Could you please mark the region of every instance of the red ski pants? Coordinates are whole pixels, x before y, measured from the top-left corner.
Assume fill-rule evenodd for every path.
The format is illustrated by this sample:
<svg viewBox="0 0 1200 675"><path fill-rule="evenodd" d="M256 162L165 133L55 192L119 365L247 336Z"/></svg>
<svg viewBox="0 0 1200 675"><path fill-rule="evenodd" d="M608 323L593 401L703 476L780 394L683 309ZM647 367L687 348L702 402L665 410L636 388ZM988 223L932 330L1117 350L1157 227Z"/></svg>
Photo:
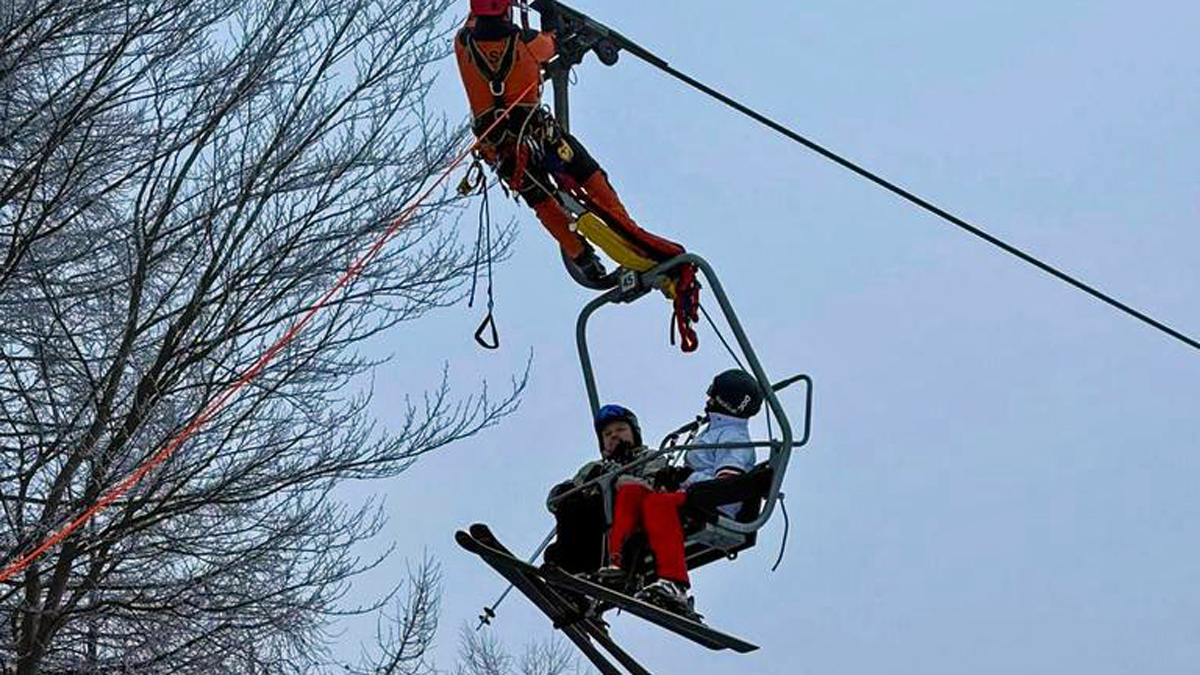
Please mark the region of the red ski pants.
<svg viewBox="0 0 1200 675"><path fill-rule="evenodd" d="M684 535L678 511L687 496L682 492L654 492L641 484L627 484L619 487L615 499L613 519L609 542L610 560L617 566L621 566L620 553L629 536L640 527L645 531L656 560L657 577L689 585L684 547Z"/></svg>

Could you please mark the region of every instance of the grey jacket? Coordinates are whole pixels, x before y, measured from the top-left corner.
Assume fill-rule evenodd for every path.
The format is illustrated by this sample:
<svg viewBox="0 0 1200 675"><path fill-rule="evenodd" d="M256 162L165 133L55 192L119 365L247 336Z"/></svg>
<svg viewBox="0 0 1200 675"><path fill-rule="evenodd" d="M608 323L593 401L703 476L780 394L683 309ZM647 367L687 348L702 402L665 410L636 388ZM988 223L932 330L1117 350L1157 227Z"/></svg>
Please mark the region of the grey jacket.
<svg viewBox="0 0 1200 675"><path fill-rule="evenodd" d="M668 465L667 456L658 456L615 476L609 476L578 493L584 496L598 494L603 495L606 514L611 522L611 513L613 496L617 487L631 483L637 483L651 487L651 478L657 471ZM547 507L552 513L555 509L551 502L555 497L602 475L616 470L629 462L619 462L603 459L587 462L576 473L572 479L559 484L552 488L547 498ZM634 461L644 453L651 451L645 446L640 446L631 452Z"/></svg>

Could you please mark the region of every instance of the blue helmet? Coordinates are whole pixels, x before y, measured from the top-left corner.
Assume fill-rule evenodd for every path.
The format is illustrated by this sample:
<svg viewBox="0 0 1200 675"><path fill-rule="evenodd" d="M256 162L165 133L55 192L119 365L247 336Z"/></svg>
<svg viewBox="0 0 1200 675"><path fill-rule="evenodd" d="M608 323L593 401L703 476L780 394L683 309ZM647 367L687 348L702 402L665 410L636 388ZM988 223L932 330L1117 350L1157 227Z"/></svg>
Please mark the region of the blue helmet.
<svg viewBox="0 0 1200 675"><path fill-rule="evenodd" d="M637 416L629 409L619 405L609 404L601 407L595 417L594 424L597 437L600 438L604 428L610 423L619 421L628 423L632 429L636 447L642 445L641 431Z"/></svg>

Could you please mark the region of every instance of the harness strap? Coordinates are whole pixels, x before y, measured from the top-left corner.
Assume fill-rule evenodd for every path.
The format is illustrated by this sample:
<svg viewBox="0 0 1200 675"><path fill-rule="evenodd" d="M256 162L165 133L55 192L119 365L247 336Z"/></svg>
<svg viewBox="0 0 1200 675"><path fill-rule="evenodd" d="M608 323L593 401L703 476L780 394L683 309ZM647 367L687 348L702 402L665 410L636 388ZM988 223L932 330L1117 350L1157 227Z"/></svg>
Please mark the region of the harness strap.
<svg viewBox="0 0 1200 675"><path fill-rule="evenodd" d="M493 114L498 111L506 109L507 105L504 98L506 81L511 72L515 62L516 50L518 35L514 34L507 38L503 54L497 68L493 71L487 58L473 36L467 35L467 46L471 54L471 60L483 78L488 81L490 91L493 97Z"/></svg>

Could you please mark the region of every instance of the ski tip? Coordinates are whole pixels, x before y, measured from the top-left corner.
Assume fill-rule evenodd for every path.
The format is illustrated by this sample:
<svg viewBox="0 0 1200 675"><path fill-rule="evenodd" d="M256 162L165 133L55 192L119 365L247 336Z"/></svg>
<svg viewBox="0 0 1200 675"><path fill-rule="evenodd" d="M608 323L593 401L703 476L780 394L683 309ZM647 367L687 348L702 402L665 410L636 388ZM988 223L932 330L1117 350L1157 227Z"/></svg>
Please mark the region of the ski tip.
<svg viewBox="0 0 1200 675"><path fill-rule="evenodd" d="M470 536L478 538L491 538L491 533L490 529L486 524L480 523L473 523L469 528Z"/></svg>
<svg viewBox="0 0 1200 675"><path fill-rule="evenodd" d="M455 536L456 541L461 546L469 548L473 542L474 537L470 534L461 530L455 532Z"/></svg>

